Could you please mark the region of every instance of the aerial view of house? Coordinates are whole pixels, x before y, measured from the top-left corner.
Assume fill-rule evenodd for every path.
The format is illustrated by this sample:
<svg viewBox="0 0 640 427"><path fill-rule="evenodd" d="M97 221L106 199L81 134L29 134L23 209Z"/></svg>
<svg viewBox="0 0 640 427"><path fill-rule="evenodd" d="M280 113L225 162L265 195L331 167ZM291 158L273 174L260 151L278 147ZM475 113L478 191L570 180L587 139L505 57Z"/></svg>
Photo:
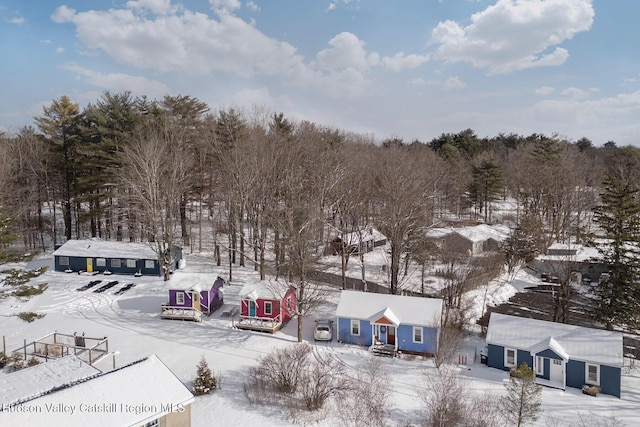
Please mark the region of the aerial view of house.
<svg viewBox="0 0 640 427"><path fill-rule="evenodd" d="M218 276L214 279L212 274L190 274L185 276L175 273L171 278L168 291L169 296L169 300L167 304L163 304L161 308L161 318L166 319L188 320L201 321L204 315L209 315L223 305L224 301L224 288L226 281L222 277Z"/></svg>
<svg viewBox="0 0 640 427"><path fill-rule="evenodd" d="M23 425L24 413L28 412L30 425L65 425L118 426L145 426L187 427L191 425L191 406L195 397L156 355L152 355L114 370L102 372L72 355L2 376L2 393L0 400L3 409L0 413L0 425ZM108 391L108 397L103 393Z"/></svg>
<svg viewBox="0 0 640 427"><path fill-rule="evenodd" d="M84 240L68 240L53 252L55 271L84 271L89 273L106 272L117 274L161 275L161 267L156 253L150 243L119 242L105 241L98 239L88 239ZM171 270L176 270L179 266L179 261L182 257L182 251L180 247L174 245L172 252Z"/></svg>
<svg viewBox="0 0 640 427"><path fill-rule="evenodd" d="M240 304L240 317L235 327L242 329L270 332L275 332L293 316L296 306L296 290L292 287L288 288L281 297L278 292L262 283L251 283L243 286L239 293L241 301Z"/></svg>
<svg viewBox="0 0 640 427"><path fill-rule="evenodd" d="M563 389L567 387L581 388L586 385L594 385L599 387L602 393L620 397L621 391L621 369L623 365L623 341L621 332L610 331L506 315L497 313L491 313L486 339L487 347L488 366L499 369L508 370L524 362L535 371L537 382L542 385Z"/></svg>
<svg viewBox="0 0 640 427"><path fill-rule="evenodd" d="M441 299L371 293L342 290L336 311L338 340L341 342L366 346L386 346L395 352L399 351L412 353L433 355L437 350L443 303Z"/></svg>

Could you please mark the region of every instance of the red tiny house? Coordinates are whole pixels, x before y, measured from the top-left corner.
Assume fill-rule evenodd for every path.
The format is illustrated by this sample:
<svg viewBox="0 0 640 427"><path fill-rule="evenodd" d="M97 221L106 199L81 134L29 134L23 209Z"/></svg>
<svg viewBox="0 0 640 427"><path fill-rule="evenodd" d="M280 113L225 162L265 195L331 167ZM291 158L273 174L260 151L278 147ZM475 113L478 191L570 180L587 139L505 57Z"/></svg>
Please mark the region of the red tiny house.
<svg viewBox="0 0 640 427"><path fill-rule="evenodd" d="M240 307L240 317L235 326L242 329L270 332L272 333L280 329L280 327L292 318L296 307L296 291L294 287L289 288L282 298L269 289L259 284L245 285L240 293L241 300Z"/></svg>

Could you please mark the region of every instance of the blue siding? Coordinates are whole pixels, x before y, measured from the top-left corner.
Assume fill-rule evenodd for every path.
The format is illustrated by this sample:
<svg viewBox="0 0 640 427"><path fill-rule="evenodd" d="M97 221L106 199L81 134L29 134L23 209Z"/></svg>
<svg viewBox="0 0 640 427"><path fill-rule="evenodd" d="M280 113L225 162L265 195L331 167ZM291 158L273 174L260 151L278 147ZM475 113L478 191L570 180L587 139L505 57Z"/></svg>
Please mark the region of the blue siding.
<svg viewBox="0 0 640 427"><path fill-rule="evenodd" d="M569 360L566 366L566 385L570 387L581 388L585 383L585 363L580 361Z"/></svg>
<svg viewBox="0 0 640 427"><path fill-rule="evenodd" d="M413 342L413 326L409 325L400 325L397 330L397 342L398 350L410 352L435 354L437 343L438 330L434 328L422 327L423 343L417 343Z"/></svg>
<svg viewBox="0 0 640 427"><path fill-rule="evenodd" d="M535 354L538 356L542 356L541 357L559 360L563 360L563 358L558 355L550 349L546 349L542 351Z"/></svg>
<svg viewBox="0 0 640 427"><path fill-rule="evenodd" d="M550 367L551 363L550 359L546 358L544 358L543 361L543 374L542 376L538 376L546 380L550 380Z"/></svg>
<svg viewBox="0 0 640 427"><path fill-rule="evenodd" d="M488 359L488 366L491 367L503 370L508 370L510 369L504 366L504 348L505 347L491 344L488 344L488 351L487 355Z"/></svg>
<svg viewBox="0 0 640 427"><path fill-rule="evenodd" d="M338 340L342 342L365 346L372 346L372 329L370 323L364 320L360 320L360 335L351 335L351 319L347 318L338 318L338 323L337 327L338 331Z"/></svg>
<svg viewBox="0 0 640 427"><path fill-rule="evenodd" d="M523 350L519 350L518 348L517 353L516 367L523 363L527 364L529 368L533 369L533 358L530 353L530 352Z"/></svg>
<svg viewBox="0 0 640 427"><path fill-rule="evenodd" d="M621 369L617 367L612 367L604 365L600 365L600 386L603 393L615 396L620 398L621 390Z"/></svg>

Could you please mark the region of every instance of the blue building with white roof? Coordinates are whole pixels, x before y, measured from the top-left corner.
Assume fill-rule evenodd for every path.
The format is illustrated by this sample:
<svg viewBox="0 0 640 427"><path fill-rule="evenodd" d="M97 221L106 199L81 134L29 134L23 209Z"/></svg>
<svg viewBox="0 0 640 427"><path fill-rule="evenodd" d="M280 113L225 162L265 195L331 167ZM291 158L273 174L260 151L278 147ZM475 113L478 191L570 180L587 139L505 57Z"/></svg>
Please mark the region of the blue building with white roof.
<svg viewBox="0 0 640 427"><path fill-rule="evenodd" d="M617 332L506 315L497 313L491 313L486 339L488 366L504 370L508 370L524 362L533 369L536 375L536 382L542 385L563 389L567 387L581 388L585 385L599 386L602 393L620 397L621 391L621 369L623 365L623 335Z"/></svg>

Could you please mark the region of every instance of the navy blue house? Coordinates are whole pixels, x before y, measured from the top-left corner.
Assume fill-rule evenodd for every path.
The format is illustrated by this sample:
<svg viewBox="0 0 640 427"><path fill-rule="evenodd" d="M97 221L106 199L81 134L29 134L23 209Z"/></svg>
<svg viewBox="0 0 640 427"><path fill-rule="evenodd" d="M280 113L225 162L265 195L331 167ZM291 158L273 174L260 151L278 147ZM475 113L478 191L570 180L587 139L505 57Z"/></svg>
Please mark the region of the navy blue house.
<svg viewBox="0 0 640 427"><path fill-rule="evenodd" d="M152 247L153 243L139 243L104 241L99 239L87 239L85 240L70 240L66 242L53 252L55 271L64 271L109 272L116 274L135 274L161 276L161 267L156 252ZM182 249L175 245L172 250L171 270L177 269L179 261L182 257Z"/></svg>
<svg viewBox="0 0 640 427"><path fill-rule="evenodd" d="M598 385L602 393L620 397L621 393L621 369L623 365L623 346L622 333L500 314L491 313L486 340L488 348L487 358L488 366L504 370L508 370L524 362L535 371L537 384L563 389L567 387L581 388L585 385Z"/></svg>
<svg viewBox="0 0 640 427"><path fill-rule="evenodd" d="M336 312L338 341L348 343L372 347L379 346L393 346L393 350L411 353L430 355L436 354L438 344L443 303L441 299L358 292L359 291L342 290Z"/></svg>

